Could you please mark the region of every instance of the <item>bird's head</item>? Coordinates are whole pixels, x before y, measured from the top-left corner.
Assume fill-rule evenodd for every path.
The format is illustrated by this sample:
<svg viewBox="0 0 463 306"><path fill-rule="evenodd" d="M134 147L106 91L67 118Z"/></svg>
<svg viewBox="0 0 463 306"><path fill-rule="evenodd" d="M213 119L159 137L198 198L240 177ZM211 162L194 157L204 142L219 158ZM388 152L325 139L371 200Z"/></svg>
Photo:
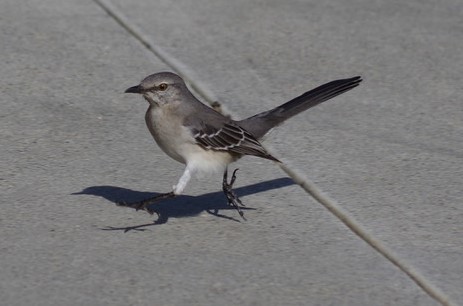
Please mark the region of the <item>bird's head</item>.
<svg viewBox="0 0 463 306"><path fill-rule="evenodd" d="M180 92L186 89L186 85L181 77L171 72L160 72L149 76L142 80L140 84L129 88L125 90L125 93L134 93L141 94L152 106L160 106L177 101L180 96Z"/></svg>

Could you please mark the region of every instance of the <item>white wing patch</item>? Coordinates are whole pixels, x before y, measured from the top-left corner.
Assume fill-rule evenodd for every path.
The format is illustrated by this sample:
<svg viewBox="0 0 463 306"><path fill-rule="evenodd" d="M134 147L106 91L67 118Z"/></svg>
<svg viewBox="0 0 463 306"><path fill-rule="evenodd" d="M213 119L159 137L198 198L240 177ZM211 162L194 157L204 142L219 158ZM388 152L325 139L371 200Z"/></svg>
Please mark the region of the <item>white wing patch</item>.
<svg viewBox="0 0 463 306"><path fill-rule="evenodd" d="M219 151L227 151L244 155L253 155L277 161L277 159L270 155L255 138L248 132L239 126L233 123L226 123L220 129L216 129L210 126L206 125L204 130L196 130L194 136L197 143L205 149Z"/></svg>

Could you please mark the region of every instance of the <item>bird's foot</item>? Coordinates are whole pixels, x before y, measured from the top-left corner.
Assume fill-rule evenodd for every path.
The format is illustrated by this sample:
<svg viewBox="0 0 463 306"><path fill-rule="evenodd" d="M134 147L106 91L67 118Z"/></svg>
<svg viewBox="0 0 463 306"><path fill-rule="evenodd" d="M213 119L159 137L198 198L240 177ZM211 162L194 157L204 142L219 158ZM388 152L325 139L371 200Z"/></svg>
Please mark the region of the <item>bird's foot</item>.
<svg viewBox="0 0 463 306"><path fill-rule="evenodd" d="M172 190L172 192L161 194L158 195L150 198L135 202L128 203L124 201L116 202L117 206L121 206L133 208L137 210L144 210L150 214L153 214L155 211L149 208L150 205L163 199L165 199L170 198L175 196L175 194Z"/></svg>
<svg viewBox="0 0 463 306"><path fill-rule="evenodd" d="M233 171L232 176L230 180L230 182L228 182L228 173L227 169L224 173L223 180L223 191L227 198L228 202L229 205L235 208L241 217L246 221L246 218L244 217L244 213L241 209L242 205L243 207L245 206L241 201L232 188L234 183L236 179L236 173L239 169L238 168Z"/></svg>

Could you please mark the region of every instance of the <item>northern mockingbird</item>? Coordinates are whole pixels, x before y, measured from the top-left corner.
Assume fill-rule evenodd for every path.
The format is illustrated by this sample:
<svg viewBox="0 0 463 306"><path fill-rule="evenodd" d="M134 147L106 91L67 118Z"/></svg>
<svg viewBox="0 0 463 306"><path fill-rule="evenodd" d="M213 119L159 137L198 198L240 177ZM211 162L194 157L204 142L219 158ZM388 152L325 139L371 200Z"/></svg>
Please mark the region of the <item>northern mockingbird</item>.
<svg viewBox="0 0 463 306"><path fill-rule="evenodd" d="M253 116L243 120L236 121L225 116L202 103L190 92L182 78L172 72L160 72L149 76L142 80L140 84L129 88L124 92L141 94L149 104L145 117L147 126L159 147L168 155L175 160L186 165L184 172L171 192L133 203L121 202L117 204L145 210L152 214L148 206L158 200L173 197L182 193L192 175L198 172L206 172L223 171L223 191L227 198L229 205L233 206L244 220L244 214L240 208L243 204L232 189L236 176L237 168L233 173L229 183L227 177L227 165L246 155L251 155L267 159L276 162L281 162L265 150L258 141L273 128L291 117L316 105L354 88L361 82L361 76L333 81L305 93L284 104L273 109Z"/></svg>

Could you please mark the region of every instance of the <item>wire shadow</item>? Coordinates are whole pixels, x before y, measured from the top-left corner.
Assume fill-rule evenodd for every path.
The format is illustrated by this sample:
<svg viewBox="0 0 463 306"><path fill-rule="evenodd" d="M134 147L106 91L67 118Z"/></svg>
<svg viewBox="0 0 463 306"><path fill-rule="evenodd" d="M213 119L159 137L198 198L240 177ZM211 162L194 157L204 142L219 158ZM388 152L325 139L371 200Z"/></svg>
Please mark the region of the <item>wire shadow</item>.
<svg viewBox="0 0 463 306"><path fill-rule="evenodd" d="M149 207L158 215L158 219L151 223L127 227L107 227L102 230L123 230L126 232L130 230L144 230L143 228L149 226L163 224L167 222L169 218L179 218L196 216L205 211L215 216L240 222L239 220L219 213L220 210L235 209L229 205L222 191L219 191L198 196L181 195L170 199L165 199ZM115 204L120 201L132 202L155 196L160 193L137 191L120 187L112 186L90 186L79 192L74 193L71 195L90 195L102 197ZM289 178L279 178L233 189L239 197L263 192L269 190L281 188L296 184ZM248 210L253 208L244 207L243 210Z"/></svg>

